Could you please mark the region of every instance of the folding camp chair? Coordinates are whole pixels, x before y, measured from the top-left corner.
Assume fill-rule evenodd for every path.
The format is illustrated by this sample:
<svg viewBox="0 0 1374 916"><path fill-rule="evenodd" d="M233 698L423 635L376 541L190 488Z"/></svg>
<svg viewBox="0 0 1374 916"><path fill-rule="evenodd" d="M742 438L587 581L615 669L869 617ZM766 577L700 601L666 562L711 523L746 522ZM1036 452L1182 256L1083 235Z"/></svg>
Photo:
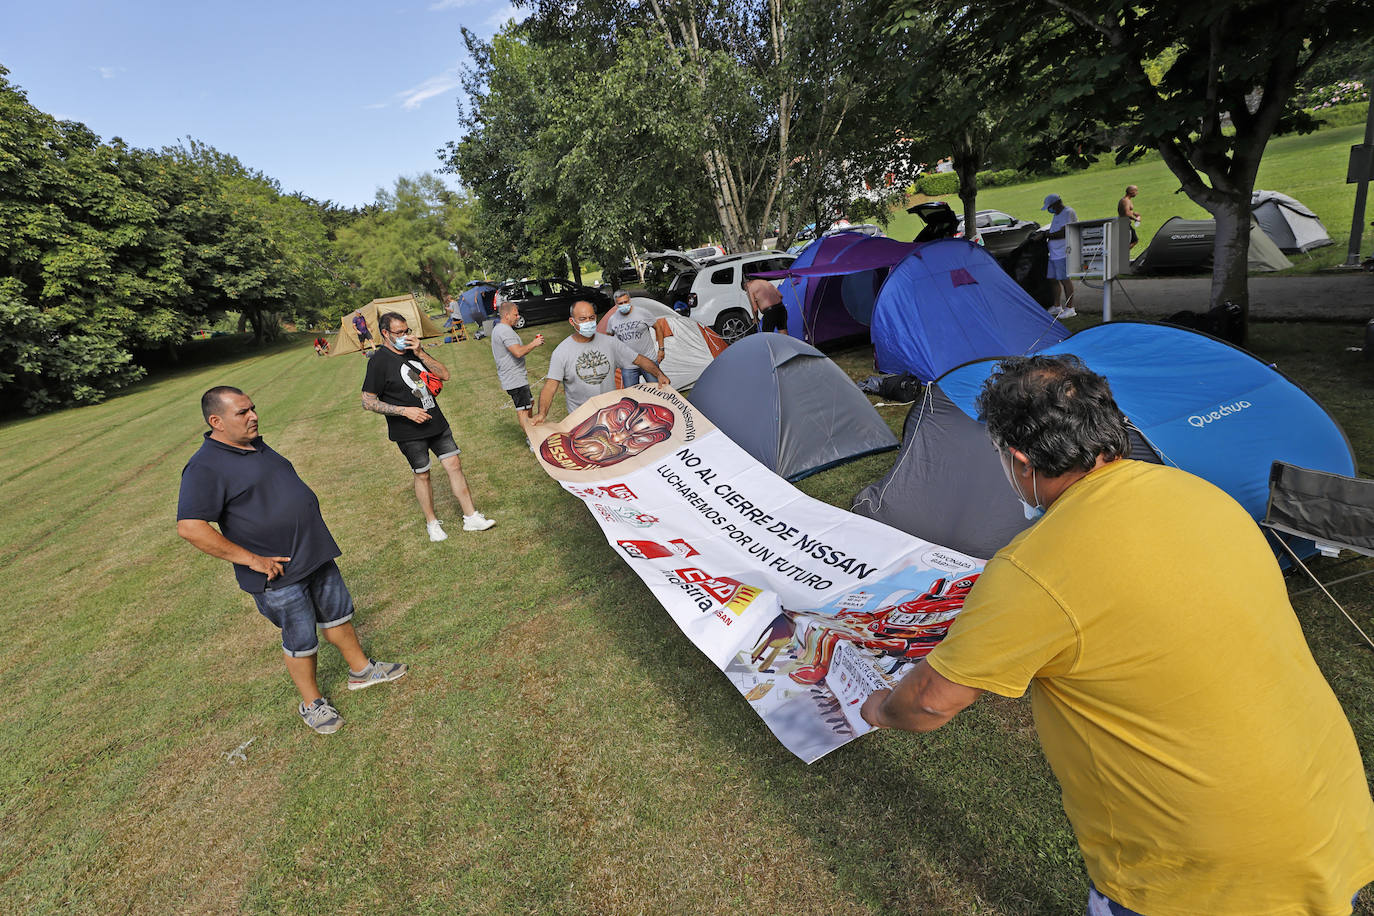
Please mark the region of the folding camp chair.
<svg viewBox="0 0 1374 916"><path fill-rule="evenodd" d="M1374 573L1374 567L1351 575L1323 582L1307 567L1282 533L1312 540L1322 556L1335 557L1344 549L1374 558L1374 480L1347 477L1333 473L1311 470L1277 461L1271 466L1269 495L1265 517L1261 522L1293 560L1337 607L1373 648L1374 643L1326 587Z"/></svg>

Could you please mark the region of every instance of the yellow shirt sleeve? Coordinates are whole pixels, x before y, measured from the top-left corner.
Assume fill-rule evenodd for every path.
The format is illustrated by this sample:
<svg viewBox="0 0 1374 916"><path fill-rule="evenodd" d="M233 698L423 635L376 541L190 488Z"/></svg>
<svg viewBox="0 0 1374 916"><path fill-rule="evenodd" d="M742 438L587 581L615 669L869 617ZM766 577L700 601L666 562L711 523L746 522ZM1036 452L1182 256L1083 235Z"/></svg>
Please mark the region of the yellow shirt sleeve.
<svg viewBox="0 0 1374 916"><path fill-rule="evenodd" d="M941 675L957 683L1011 697L1023 696L1035 676L1068 673L1077 661L1080 644L1078 628L1057 599L1048 589L1028 575L1013 559L999 554L987 565L946 637L925 660Z"/></svg>

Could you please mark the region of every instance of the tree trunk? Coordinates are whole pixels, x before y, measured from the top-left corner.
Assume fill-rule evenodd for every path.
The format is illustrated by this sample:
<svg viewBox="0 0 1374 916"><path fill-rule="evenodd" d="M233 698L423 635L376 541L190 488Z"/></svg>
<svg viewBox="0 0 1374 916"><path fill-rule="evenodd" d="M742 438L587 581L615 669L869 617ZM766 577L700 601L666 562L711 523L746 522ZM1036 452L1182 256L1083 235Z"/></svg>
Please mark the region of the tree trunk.
<svg viewBox="0 0 1374 916"><path fill-rule="evenodd" d="M1242 329L1248 327L1248 256L1251 214L1248 191L1242 201L1230 196L1212 209L1216 224L1210 306L1214 308L1229 303L1239 306L1242 314Z"/></svg>
<svg viewBox="0 0 1374 916"><path fill-rule="evenodd" d="M981 163L980 151L974 148L972 144L965 143L956 146L953 156L953 166L959 180L958 195L962 204L964 223L964 238L972 242L977 241L978 235L976 216L977 173Z"/></svg>
<svg viewBox="0 0 1374 916"><path fill-rule="evenodd" d="M582 285L582 277L578 253L575 248L570 248L566 253L573 276L574 282L578 285Z"/></svg>

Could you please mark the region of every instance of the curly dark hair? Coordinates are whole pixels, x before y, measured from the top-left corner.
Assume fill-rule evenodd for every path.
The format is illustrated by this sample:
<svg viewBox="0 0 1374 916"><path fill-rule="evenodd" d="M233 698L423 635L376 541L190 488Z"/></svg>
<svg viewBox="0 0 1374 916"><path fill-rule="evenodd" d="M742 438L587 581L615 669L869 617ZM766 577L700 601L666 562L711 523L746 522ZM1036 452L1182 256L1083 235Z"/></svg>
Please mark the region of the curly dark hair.
<svg viewBox="0 0 1374 916"><path fill-rule="evenodd" d="M1025 453L1033 467L1052 478L1072 470L1091 470L1099 456L1109 461L1130 455L1126 419L1115 402L1106 379L1086 368L1075 355L1013 357L1002 360L984 385L976 403L980 420L987 424L990 436L999 448L1010 447Z"/></svg>

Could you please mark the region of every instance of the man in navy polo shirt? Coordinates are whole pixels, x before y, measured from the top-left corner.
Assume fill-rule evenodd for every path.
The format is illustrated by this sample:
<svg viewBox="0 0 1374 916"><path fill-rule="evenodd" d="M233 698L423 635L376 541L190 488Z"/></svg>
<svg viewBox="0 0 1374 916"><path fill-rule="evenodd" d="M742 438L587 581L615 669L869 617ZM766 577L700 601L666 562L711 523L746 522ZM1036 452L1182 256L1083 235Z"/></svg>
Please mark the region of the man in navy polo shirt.
<svg viewBox="0 0 1374 916"><path fill-rule="evenodd" d="M266 445L258 434L258 417L253 402L237 388L221 386L206 391L201 400L203 417L210 428L203 443L183 470L177 512L177 533L206 554L232 562L239 587L252 596L260 612L281 630L286 667L302 698L297 711L306 724L321 735L336 732L343 722L338 712L321 693L316 682L317 627L341 653L350 668L348 689L355 690L402 677L408 669L405 664L380 662L365 656L351 621L354 605L334 560L341 553L323 521L317 496L299 477L290 462Z"/></svg>

